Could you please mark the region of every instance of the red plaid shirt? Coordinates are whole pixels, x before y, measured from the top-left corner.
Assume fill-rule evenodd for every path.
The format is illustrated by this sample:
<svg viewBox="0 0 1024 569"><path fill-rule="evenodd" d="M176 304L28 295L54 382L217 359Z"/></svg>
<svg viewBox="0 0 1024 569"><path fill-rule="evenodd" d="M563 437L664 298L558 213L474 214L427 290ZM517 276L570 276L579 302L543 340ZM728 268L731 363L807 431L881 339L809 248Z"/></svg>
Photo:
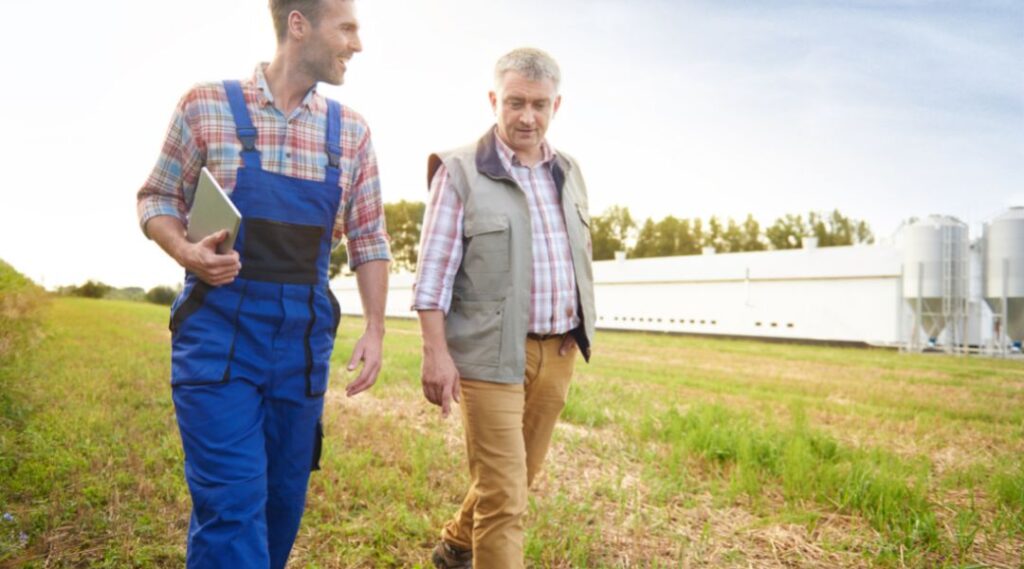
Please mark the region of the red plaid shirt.
<svg viewBox="0 0 1024 569"><path fill-rule="evenodd" d="M531 219L533 266L528 332L540 334L555 334L568 332L579 325L575 277L569 241L559 195L551 170L556 153L544 142L542 161L532 167L522 165L508 146L494 133L499 156L505 168L526 194ZM464 210L457 193L452 187L446 168L442 164L431 181L431 196L425 215L414 292L413 310L449 310L454 279L462 260Z"/></svg>
<svg viewBox="0 0 1024 569"><path fill-rule="evenodd" d="M221 82L196 85L181 100L175 110L156 166L138 193L138 216L144 233L148 220L164 214L176 217L184 223L193 198L201 167L206 166L228 194L234 189L237 169L243 165L232 113ZM326 99L311 89L299 106L287 118L275 107L264 73L265 64L260 64L251 78L241 83L253 124L258 130L257 146L264 170L300 179L324 180L327 160L324 145L327 109ZM336 247L345 236L350 268L372 260L390 260L390 254L376 161L368 127L362 117L347 107L343 107L342 151L340 188L344 188L344 200L333 229L333 243Z"/></svg>

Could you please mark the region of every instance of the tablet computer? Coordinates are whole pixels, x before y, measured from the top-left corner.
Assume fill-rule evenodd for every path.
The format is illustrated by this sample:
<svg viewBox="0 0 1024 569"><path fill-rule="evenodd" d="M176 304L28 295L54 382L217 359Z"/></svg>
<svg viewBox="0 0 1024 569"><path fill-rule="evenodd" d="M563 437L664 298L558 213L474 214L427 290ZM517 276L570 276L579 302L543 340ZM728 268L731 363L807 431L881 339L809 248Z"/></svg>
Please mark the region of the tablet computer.
<svg viewBox="0 0 1024 569"><path fill-rule="evenodd" d="M241 220L241 214L213 176L205 166L201 171L188 219L187 239L195 244L204 238L221 230L228 230L228 236L217 246L217 253L224 254L232 250Z"/></svg>

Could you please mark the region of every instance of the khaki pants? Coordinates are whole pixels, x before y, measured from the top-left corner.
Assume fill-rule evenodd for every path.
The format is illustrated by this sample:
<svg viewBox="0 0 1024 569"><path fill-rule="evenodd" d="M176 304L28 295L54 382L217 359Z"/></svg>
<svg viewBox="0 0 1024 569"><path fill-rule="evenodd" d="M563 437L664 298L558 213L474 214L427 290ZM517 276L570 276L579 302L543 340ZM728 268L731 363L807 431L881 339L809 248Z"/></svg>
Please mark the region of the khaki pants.
<svg viewBox="0 0 1024 569"><path fill-rule="evenodd" d="M467 379L461 379L461 411L464 424L471 484L460 510L442 531L442 540L462 549L473 548L474 568L495 569L514 569L523 567L523 529L522 518L527 506L527 490L544 461L555 425L565 403L578 349L574 347L565 357L558 354L562 336L541 340L528 338L526 342L526 375L524 384L505 384Z"/></svg>

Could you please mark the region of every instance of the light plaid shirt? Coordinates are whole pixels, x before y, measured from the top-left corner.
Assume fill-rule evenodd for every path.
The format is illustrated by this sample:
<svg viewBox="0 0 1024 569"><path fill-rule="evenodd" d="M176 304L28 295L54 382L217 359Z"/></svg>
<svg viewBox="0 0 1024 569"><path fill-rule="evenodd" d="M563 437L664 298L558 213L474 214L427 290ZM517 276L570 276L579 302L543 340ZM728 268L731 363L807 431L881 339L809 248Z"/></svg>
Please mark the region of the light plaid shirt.
<svg viewBox="0 0 1024 569"><path fill-rule="evenodd" d="M579 325L575 276L568 237L560 199L551 169L556 154L545 141L542 161L532 167L522 165L508 146L494 133L500 161L526 195L531 219L533 264L530 308L528 331L539 334L558 334L568 332ZM417 275L414 287L414 310L442 310L447 312L450 307L453 283L462 260L464 210L457 193L452 187L446 169L442 164L431 181L431 195L425 215Z"/></svg>
<svg viewBox="0 0 1024 569"><path fill-rule="evenodd" d="M206 166L228 194L235 186L237 169L242 163L233 117L222 83L205 83L193 87L181 100L175 110L157 163L137 196L138 217L144 233L148 220L161 215L175 216L184 223L193 198L201 167ZM253 76L241 83L253 124L258 130L257 146L264 170L300 179L324 180L327 161L325 146L327 101L312 88L299 106L287 118L273 104L273 99L264 74L265 63L257 66ZM376 160L368 127L363 118L347 107L343 107L342 153L340 187L344 189L343 203L339 210L332 233L333 246L337 246L345 236L350 268L372 260L390 260L390 253Z"/></svg>

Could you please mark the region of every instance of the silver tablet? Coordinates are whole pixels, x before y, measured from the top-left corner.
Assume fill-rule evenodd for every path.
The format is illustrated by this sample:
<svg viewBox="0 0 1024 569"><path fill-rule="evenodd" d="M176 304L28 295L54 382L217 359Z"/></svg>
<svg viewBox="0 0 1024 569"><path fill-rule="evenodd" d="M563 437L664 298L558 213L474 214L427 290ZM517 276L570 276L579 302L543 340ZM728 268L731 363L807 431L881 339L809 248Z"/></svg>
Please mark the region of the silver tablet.
<svg viewBox="0 0 1024 569"><path fill-rule="evenodd" d="M207 168L203 166L198 182L188 220L187 238L191 242L195 243L212 234L224 229L228 230L228 237L217 246L217 253L224 254L229 252L233 247L241 220L241 214Z"/></svg>

